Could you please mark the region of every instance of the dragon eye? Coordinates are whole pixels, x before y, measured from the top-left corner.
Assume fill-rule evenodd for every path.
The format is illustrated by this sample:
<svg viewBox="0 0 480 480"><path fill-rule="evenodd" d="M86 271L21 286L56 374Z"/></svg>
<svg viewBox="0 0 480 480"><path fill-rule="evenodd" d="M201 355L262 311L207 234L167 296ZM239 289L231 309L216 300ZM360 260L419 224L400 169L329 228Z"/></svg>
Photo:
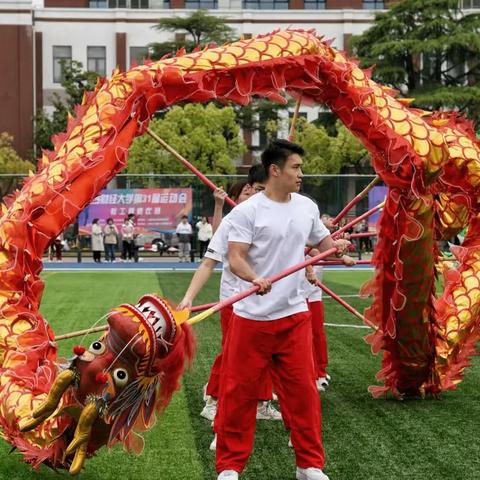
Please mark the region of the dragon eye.
<svg viewBox="0 0 480 480"><path fill-rule="evenodd" d="M116 385L122 387L126 385L129 379L129 377L128 372L124 369L122 368L118 368L113 371L113 378Z"/></svg>
<svg viewBox="0 0 480 480"><path fill-rule="evenodd" d="M90 345L89 350L92 353L96 355L100 355L104 353L106 349L106 345L99 341L95 341Z"/></svg>

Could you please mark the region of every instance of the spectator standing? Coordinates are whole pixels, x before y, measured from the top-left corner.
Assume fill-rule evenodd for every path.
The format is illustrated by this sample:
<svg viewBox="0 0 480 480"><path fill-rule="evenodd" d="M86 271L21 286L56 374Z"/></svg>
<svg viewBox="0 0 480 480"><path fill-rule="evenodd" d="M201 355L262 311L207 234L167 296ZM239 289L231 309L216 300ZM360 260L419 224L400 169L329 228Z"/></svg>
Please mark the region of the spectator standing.
<svg viewBox="0 0 480 480"><path fill-rule="evenodd" d="M213 235L212 225L208 221L207 217L202 216L200 221L195 225L198 230L199 252L200 258L203 258L208 246L208 244Z"/></svg>
<svg viewBox="0 0 480 480"><path fill-rule="evenodd" d="M63 241L63 235L61 232L56 238L54 242L51 246L50 253L50 260L53 261L55 255L55 261L61 262L63 261L62 257Z"/></svg>
<svg viewBox="0 0 480 480"><path fill-rule="evenodd" d="M115 262L115 249L118 242L118 231L114 223L112 218L107 218L107 224L104 228L104 241L106 260L108 262Z"/></svg>
<svg viewBox="0 0 480 480"><path fill-rule="evenodd" d="M134 224L130 221L128 217L125 217L124 221L121 228L122 242L122 253L121 258L125 261L133 261L134 253Z"/></svg>
<svg viewBox="0 0 480 480"><path fill-rule="evenodd" d="M188 217L184 215L181 221L177 226L176 230L179 240L179 262L188 262L191 246L192 227L188 222Z"/></svg>
<svg viewBox="0 0 480 480"><path fill-rule="evenodd" d="M133 228L133 238L132 247L133 257L135 262L138 262L138 249L137 240L138 232L136 228L136 218L134 213L130 213L127 218Z"/></svg>
<svg viewBox="0 0 480 480"><path fill-rule="evenodd" d="M91 246L93 254L93 258L94 262L99 263L101 262L101 253L104 249L103 232L102 228L99 224L99 219L95 218L92 222L91 242Z"/></svg>

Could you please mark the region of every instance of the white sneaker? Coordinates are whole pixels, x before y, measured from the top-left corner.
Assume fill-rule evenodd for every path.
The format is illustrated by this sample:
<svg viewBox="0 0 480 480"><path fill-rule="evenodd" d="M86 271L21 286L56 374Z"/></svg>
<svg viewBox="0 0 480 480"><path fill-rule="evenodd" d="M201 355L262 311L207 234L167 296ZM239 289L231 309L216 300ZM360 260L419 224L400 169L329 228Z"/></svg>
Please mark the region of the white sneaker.
<svg viewBox="0 0 480 480"><path fill-rule="evenodd" d="M321 377L316 380L316 386L318 391L320 392L324 392L329 385L329 383L326 377Z"/></svg>
<svg viewBox="0 0 480 480"><path fill-rule="evenodd" d="M289 437L288 446L289 448L293 448L293 444L291 438L291 434Z"/></svg>
<svg viewBox="0 0 480 480"><path fill-rule="evenodd" d="M271 401L266 401L264 402L260 402L257 407L257 411L256 418L258 420L282 420L282 416L280 412L272 405Z"/></svg>
<svg viewBox="0 0 480 480"><path fill-rule="evenodd" d="M217 434L215 434L213 439L209 447L209 450L214 451L216 450L217 442Z"/></svg>
<svg viewBox="0 0 480 480"><path fill-rule="evenodd" d="M312 467L304 469L297 467L296 472L296 480L329 480L329 478L321 469Z"/></svg>
<svg viewBox="0 0 480 480"><path fill-rule="evenodd" d="M238 480L239 477L238 472L231 470L227 470L223 471L218 475L217 480Z"/></svg>
<svg viewBox="0 0 480 480"><path fill-rule="evenodd" d="M276 393L274 392L272 392L272 401L278 402L278 397Z"/></svg>
<svg viewBox="0 0 480 480"><path fill-rule="evenodd" d="M217 402L214 398L209 397L200 415L208 420L212 421L215 419L217 408Z"/></svg>

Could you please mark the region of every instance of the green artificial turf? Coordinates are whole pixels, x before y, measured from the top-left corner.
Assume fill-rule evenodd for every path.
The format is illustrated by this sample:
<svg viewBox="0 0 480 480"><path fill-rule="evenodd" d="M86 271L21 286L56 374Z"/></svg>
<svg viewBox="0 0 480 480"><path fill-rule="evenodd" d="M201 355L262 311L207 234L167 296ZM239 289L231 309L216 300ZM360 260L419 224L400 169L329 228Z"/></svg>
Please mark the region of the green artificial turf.
<svg viewBox="0 0 480 480"><path fill-rule="evenodd" d="M369 385L375 384L375 375L380 368L380 358L372 356L362 338L370 330L344 327L326 326L329 345L331 386L322 396L323 432L327 463L325 469L332 480L456 479L475 480L480 478L480 451L478 435L480 368L477 360L456 392L445 393L440 400L374 400L367 391ZM195 326L198 343L198 353L192 369L184 376L182 388L155 427L145 435L145 450L140 457L128 454L117 447L109 451L103 447L94 459L88 460L80 479L121 480L152 478L158 480L212 480L216 478L214 467L214 453L207 450L212 437L210 422L198 416L203 406L202 391L220 343L219 317L213 317ZM47 272L42 311L57 333L88 327L111 307L123 302L136 301L141 294L156 290L175 301L179 301L192 275L186 272ZM287 447L288 437L280 422L259 421L257 427L255 449L241 480L294 480L294 458L292 450ZM9 445L2 441L0 445L0 480L69 478L66 472L55 473L45 468L34 474L17 454L8 455ZM325 272L324 281L336 292L343 295L356 295L360 286L372 275L369 271ZM330 299L325 299L326 323L360 325L360 321ZM219 275L215 274L198 298L198 303L212 302L217 296ZM60 354L67 356L79 339L62 342ZM350 296L347 301L361 312L368 301ZM84 342L87 346L95 336L90 336Z"/></svg>

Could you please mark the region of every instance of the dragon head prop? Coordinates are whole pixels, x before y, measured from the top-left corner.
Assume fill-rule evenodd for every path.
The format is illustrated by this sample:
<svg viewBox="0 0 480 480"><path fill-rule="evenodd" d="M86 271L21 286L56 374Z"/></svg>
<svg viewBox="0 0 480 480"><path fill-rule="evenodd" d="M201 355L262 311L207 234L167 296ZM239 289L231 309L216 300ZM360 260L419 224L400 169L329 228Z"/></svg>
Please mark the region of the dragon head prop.
<svg viewBox="0 0 480 480"><path fill-rule="evenodd" d="M43 403L32 412L32 417L21 424L21 431L25 432L35 428L51 416L69 415L71 419L63 433L54 440L67 446L62 462L74 474L79 473L87 457L104 444L112 445L119 441L129 449L140 452L144 443L137 433L153 427L156 412L163 410L169 402L175 390L179 388L179 380L185 365L185 360L191 360L194 352L194 342L189 326L184 323L188 316L187 311L177 312L168 302L154 294L141 296L137 304L122 304L108 313L108 330L88 348L78 345L74 347L74 357L57 377Z"/></svg>

